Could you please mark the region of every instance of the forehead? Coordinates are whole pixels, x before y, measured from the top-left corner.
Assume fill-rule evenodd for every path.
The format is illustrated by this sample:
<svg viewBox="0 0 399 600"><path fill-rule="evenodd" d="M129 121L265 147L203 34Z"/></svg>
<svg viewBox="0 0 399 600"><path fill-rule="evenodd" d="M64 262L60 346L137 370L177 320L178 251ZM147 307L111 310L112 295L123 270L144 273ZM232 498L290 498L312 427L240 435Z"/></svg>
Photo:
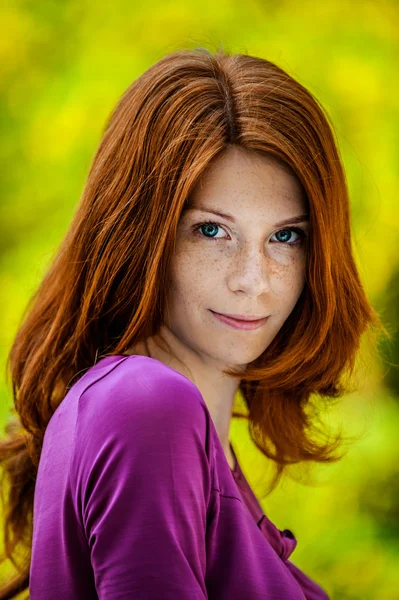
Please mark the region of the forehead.
<svg viewBox="0 0 399 600"><path fill-rule="evenodd" d="M249 151L240 147L232 147L225 150L216 156L194 186L185 208L196 208L211 198L214 205L216 201L221 205L242 208L252 206L256 208L257 204L261 208L269 204L284 203L288 208L293 205L304 208L306 204L306 195L302 185L292 169L281 160L264 153Z"/></svg>

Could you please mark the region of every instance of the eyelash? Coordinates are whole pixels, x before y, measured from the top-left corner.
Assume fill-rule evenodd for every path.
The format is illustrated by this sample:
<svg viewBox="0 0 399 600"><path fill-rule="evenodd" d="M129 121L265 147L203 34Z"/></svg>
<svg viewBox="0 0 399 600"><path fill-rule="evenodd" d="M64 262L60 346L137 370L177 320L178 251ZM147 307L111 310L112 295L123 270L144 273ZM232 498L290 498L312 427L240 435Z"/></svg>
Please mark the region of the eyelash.
<svg viewBox="0 0 399 600"><path fill-rule="evenodd" d="M300 239L292 243L286 242L272 242L275 243L279 243L285 246L292 247L298 246L302 244L306 237L306 233L301 228L293 227L286 227L276 232L277 234L281 231L293 231L299 235ZM199 230L202 227L206 225L215 225L220 228L224 230L223 226L213 221L204 221L194 226L193 230L195 234L206 239L211 240L220 241L227 238L214 238L203 235Z"/></svg>

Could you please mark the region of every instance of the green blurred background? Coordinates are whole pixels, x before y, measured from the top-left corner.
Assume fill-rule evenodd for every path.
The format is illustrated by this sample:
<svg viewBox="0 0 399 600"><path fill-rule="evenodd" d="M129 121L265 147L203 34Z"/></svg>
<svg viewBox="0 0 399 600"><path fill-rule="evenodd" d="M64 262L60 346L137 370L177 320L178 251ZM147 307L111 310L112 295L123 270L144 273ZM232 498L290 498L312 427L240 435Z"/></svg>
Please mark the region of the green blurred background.
<svg viewBox="0 0 399 600"><path fill-rule="evenodd" d="M263 509L280 529L291 528L299 541L291 560L322 585L334 600L393 600L399 598L399 391L398 370L388 363L399 363L398 337L399 241L398 53L399 17L397 1L312 1L302 4L294 0L197 2L154 0L138 5L124 0L100 1L16 1L1 4L0 21L4 33L0 38L0 158L1 180L0 225L0 427L6 423L12 403L11 392L5 380L5 360L24 309L68 227L80 197L94 152L99 143L106 118L130 83L165 54L178 49L204 46L213 50L221 45L227 50L260 56L276 62L315 94L332 119L348 178L351 200L356 257L368 296L394 340L380 345L381 354L363 369L359 391L346 397L326 414L325 421L332 426L343 423L346 433L363 435L340 463L307 471L299 467L269 496L261 501ZM251 442L244 422L234 417L230 437L243 470L258 496L263 472L271 467Z"/></svg>

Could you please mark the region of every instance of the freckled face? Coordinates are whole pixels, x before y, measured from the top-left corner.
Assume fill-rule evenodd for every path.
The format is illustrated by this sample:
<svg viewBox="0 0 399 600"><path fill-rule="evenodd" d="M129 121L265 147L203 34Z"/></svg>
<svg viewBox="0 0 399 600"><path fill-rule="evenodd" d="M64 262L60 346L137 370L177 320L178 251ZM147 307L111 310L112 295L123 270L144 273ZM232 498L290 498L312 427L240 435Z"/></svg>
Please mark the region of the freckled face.
<svg viewBox="0 0 399 600"><path fill-rule="evenodd" d="M305 281L307 221L295 222L295 217L308 213L306 199L299 180L271 159L233 146L217 157L196 185L190 198L189 208L181 216L178 227L176 250L171 263L170 281L164 325L172 331L189 354L193 352L204 360L232 366L248 364L264 352L292 311L304 287ZM239 330L219 321L211 311L226 314L252 315L269 317L261 327L251 330ZM214 210L231 215L233 221L199 208L210 207ZM277 225L286 219L289 224Z"/></svg>

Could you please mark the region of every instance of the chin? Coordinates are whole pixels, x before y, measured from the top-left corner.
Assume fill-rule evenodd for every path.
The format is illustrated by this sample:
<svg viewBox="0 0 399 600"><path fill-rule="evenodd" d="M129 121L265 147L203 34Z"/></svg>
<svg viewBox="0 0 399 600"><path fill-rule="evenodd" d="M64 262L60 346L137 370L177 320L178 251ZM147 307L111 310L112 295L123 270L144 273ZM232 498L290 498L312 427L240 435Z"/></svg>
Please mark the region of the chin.
<svg viewBox="0 0 399 600"><path fill-rule="evenodd" d="M249 351L245 352L236 351L232 350L230 353L222 352L216 356L212 354L213 357L223 364L227 364L231 367L245 368L247 364L251 363L259 357L264 351L258 352ZM236 348L238 349L238 345Z"/></svg>

